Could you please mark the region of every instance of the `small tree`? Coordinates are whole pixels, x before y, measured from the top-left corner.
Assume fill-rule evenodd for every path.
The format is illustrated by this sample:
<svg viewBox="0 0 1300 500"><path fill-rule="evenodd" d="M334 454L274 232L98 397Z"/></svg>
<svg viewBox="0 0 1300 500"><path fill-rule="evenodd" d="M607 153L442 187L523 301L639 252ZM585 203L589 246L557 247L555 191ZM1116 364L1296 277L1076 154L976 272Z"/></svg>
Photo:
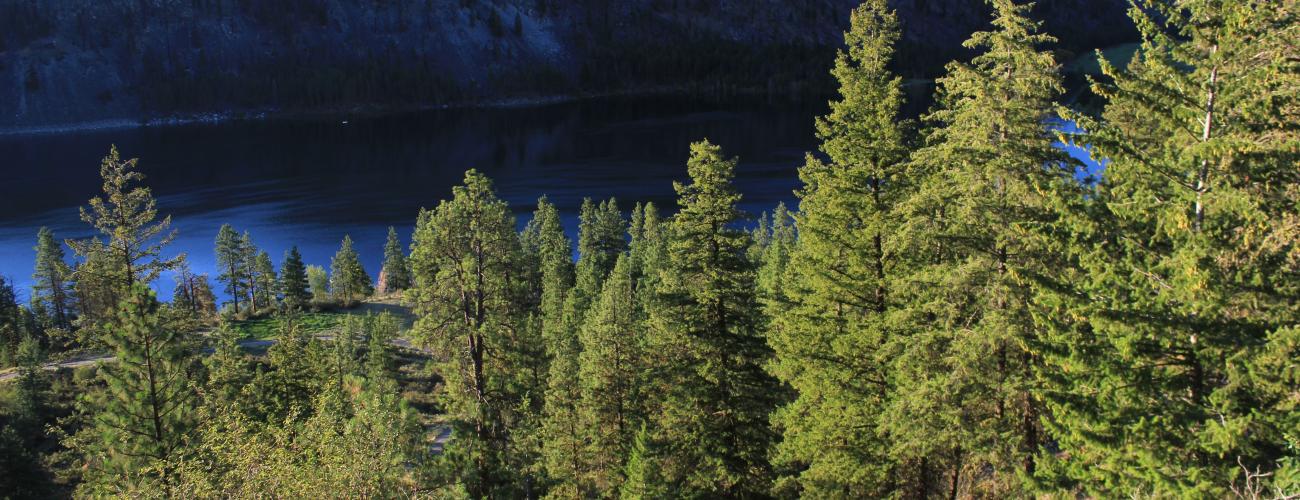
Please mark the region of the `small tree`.
<svg viewBox="0 0 1300 500"><path fill-rule="evenodd" d="M344 306L349 306L370 295L373 291L370 278L361 263L350 236L345 235L340 248L333 258L331 265L330 287L335 298L339 300Z"/></svg>
<svg viewBox="0 0 1300 500"><path fill-rule="evenodd" d="M389 226L388 233L384 254L384 262L380 279L380 293L389 293L401 291L410 287L411 283L410 269L402 246L394 228Z"/></svg>
<svg viewBox="0 0 1300 500"><path fill-rule="evenodd" d="M323 267L312 265L305 268L307 280L309 284L311 293L311 301L318 303L325 303L330 301L331 296L330 283L330 279L328 274Z"/></svg>
<svg viewBox="0 0 1300 500"><path fill-rule="evenodd" d="M279 292L282 296L284 307L289 310L298 309L306 306L312 298L309 288L307 269L304 265L300 254L296 246L288 250L285 254L279 279Z"/></svg>

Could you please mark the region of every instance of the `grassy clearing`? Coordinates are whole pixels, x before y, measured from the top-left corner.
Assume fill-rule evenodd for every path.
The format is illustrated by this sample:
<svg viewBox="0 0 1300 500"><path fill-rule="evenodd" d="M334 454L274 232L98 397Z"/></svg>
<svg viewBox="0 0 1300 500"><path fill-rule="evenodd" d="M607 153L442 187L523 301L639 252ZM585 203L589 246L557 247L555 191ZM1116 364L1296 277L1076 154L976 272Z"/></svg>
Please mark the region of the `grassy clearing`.
<svg viewBox="0 0 1300 500"><path fill-rule="evenodd" d="M231 326L236 331L240 333L242 338L260 340L274 338L280 333L281 325L281 319L277 317L266 317L232 322ZM342 312L312 312L298 315L299 326L309 333L317 333L331 329L338 326L348 313Z"/></svg>

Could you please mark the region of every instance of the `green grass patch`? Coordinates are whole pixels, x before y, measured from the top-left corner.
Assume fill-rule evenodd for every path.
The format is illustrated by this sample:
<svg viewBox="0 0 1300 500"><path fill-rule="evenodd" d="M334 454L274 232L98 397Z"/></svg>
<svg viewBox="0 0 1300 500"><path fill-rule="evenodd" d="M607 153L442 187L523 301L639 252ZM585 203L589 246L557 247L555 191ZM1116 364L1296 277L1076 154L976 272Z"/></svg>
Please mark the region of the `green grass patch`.
<svg viewBox="0 0 1300 500"><path fill-rule="evenodd" d="M1101 49L1103 57L1112 64L1119 68L1124 68L1134 56L1140 47L1140 43L1125 43ZM1101 75L1100 63L1095 52L1090 51L1083 54L1063 66L1065 72L1097 76Z"/></svg>
<svg viewBox="0 0 1300 500"><path fill-rule="evenodd" d="M233 322L230 326L244 338L261 340L277 337L281 330L281 319L277 317L267 317ZM297 319L300 328L304 328L307 333L316 333L331 329L339 325L348 313L332 312L314 312L300 314Z"/></svg>

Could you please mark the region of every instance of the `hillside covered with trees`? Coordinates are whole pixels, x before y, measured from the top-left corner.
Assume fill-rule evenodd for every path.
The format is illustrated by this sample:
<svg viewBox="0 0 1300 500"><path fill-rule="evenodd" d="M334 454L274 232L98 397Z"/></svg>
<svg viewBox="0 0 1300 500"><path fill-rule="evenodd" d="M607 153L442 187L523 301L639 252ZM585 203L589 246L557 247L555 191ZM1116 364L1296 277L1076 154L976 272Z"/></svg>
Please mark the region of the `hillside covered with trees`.
<svg viewBox="0 0 1300 500"><path fill-rule="evenodd" d="M973 57L946 65L932 109L918 120L905 119L902 77L891 69L904 28L886 0L867 0L855 8L832 70L839 94L815 122L820 145L799 169L799 205L756 216L739 211L733 173L742 161L706 139L682 147L688 175L675 184L676 207L587 199L574 240L565 232L556 206L543 195L523 227L485 174L471 168L449 197L418 213L409 246L390 230L382 275L372 280L346 235L329 267L305 264L293 249L276 264L247 234L225 225L214 239L218 277L180 273L174 302L160 304L148 287L163 270L185 270L184 257L168 254L172 229L133 164L112 150L102 163L103 191L81 213L102 236L71 242L73 262L48 230L38 236L37 288L29 307L16 304L12 286L0 287L0 353L18 372L1 387L0 491L16 497L43 496L560 498L1296 498L1300 493L1300 158L1300 10L1295 2L1153 0L1130 12L1143 37L1137 57L1122 67L1104 63L1093 90L1106 101L1096 117L1066 109L1054 41L1026 1L991 0L989 27L966 40ZM372 295L399 296L411 324L392 314L346 314L329 331L308 331L307 318L372 300ZM93 366L49 372L40 368L45 355L70 348L113 353ZM274 342L259 353L236 328L257 317L275 320ZM1106 169L1091 178L1056 143L1083 140ZM1075 121L1087 133L1065 138L1051 124L1060 117ZM230 300L218 310L212 286L223 285Z"/></svg>
<svg viewBox="0 0 1300 500"><path fill-rule="evenodd" d="M122 123L171 118L256 116L281 113L394 111L446 104L468 104L594 94L654 91L720 96L743 92L788 99L825 95L833 88L826 72L855 0L776 1L596 0L577 2L549 0L430 0L385 2L330 0L146 0L142 1L0 0L0 129L110 121ZM982 2L969 0L901 0L894 2L906 24L899 69L907 78L933 78L949 60L967 56L959 42L986 23ZM1038 9L1065 41L1059 48L1078 54L1135 38L1124 18L1124 0L1054 0Z"/></svg>

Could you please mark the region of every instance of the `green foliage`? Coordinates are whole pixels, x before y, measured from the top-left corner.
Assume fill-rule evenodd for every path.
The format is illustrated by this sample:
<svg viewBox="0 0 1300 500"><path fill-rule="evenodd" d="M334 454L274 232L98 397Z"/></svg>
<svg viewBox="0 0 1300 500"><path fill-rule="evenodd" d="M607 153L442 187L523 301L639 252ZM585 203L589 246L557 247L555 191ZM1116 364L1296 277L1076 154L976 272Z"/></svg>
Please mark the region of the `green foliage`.
<svg viewBox="0 0 1300 500"><path fill-rule="evenodd" d="M103 265L78 270L78 280L87 271L98 272L98 278L104 280L111 291L111 306L117 306L117 298L126 296L135 283L153 283L163 271L175 268L183 259L183 255L167 259L160 259L161 250L174 239L176 232L170 229L171 220L170 215L157 222L156 202L149 188L137 185L145 176L136 170L137 159L122 161L115 146L111 146L108 155L101 161L100 174L103 181L102 195L91 199L88 206L80 209L81 219L95 229L104 239L94 237L83 240L67 242L80 257L87 258L93 254L101 255Z"/></svg>
<svg viewBox="0 0 1300 500"><path fill-rule="evenodd" d="M1297 14L1294 2L1205 2L1151 0L1130 11L1143 37L1136 56L1123 69L1103 61L1105 80L1094 83L1094 91L1107 100L1101 118L1071 114L1087 132L1096 157L1108 160L1103 180L1091 196L1090 212L1073 227L1080 272L1070 293L1050 313L1059 319L1052 362L1051 431L1070 455L1050 461L1052 486L1076 488L1092 496L1111 496L1138 491L1157 496L1224 497L1254 474L1267 474L1295 463L1296 396L1297 240L1298 175L1300 67L1295 58Z"/></svg>
<svg viewBox="0 0 1300 500"><path fill-rule="evenodd" d="M339 250L334 256L331 263L330 278L330 289L333 297L346 307L354 304L373 293L373 289L370 278L361 263L350 236L345 235Z"/></svg>
<svg viewBox="0 0 1300 500"><path fill-rule="evenodd" d="M252 280L253 304L260 305L265 309L273 309L277 302L278 281L274 265L268 253L260 250L256 255L250 265Z"/></svg>
<svg viewBox="0 0 1300 500"><path fill-rule="evenodd" d="M384 260L380 278L381 284L379 288L380 293L389 293L401 291L411 287L411 280L410 269L406 256L395 229L391 225L388 229L387 240L384 249Z"/></svg>
<svg viewBox="0 0 1300 500"><path fill-rule="evenodd" d="M774 437L767 423L767 415L777 403L778 385L762 368L772 357L761 330L762 319L754 288L755 268L745 255L750 236L734 226L743 218L736 206L740 196L731 185L736 160L725 160L719 147L704 141L692 144L688 168L691 184L675 183L680 211L672 220L667 267L661 272L657 303L650 313L658 331L652 348L665 351L666 363L656 375L666 379L667 393L655 419L665 445L663 467L664 480L678 488L674 495L691 497L764 495L773 476L765 455Z"/></svg>
<svg viewBox="0 0 1300 500"><path fill-rule="evenodd" d="M158 302L151 291L142 284L135 284L120 306L117 319L106 331L105 341L113 350L117 362L100 365L99 372L105 385L104 389L86 396L82 407L94 416L91 425L82 431L89 439L74 447L83 455L86 467L85 482L78 486L78 491L88 495L121 494L140 494L151 491L170 491L175 479L169 462L183 454L183 447L194 424L192 387L188 378L191 358L182 334L161 321Z"/></svg>
<svg viewBox="0 0 1300 500"><path fill-rule="evenodd" d="M305 269L313 303L321 304L329 302L331 295L329 274L325 269L319 266L309 265Z"/></svg>
<svg viewBox="0 0 1300 500"><path fill-rule="evenodd" d="M583 451L590 468L591 484L597 491L611 492L620 489L623 479L624 461L633 447L636 430L644 425L645 411L641 389L644 370L644 314L636 298L630 259L625 254L620 256L583 324L579 338L582 347L577 376L581 391L576 410L587 449Z"/></svg>
<svg viewBox="0 0 1300 500"><path fill-rule="evenodd" d="M453 197L420 214L413 239L411 261L416 285L405 296L420 316L413 331L421 343L435 351L439 375L446 381L439 398L457 434L443 460L452 464L459 477L455 478L471 496L509 496L523 490L530 451L514 447L524 430L535 426L528 400L538 396L540 375L520 368L542 349L540 335L528 333L525 311L520 309L529 288L522 278L520 241L508 205L496 197L490 181L476 170L467 171L463 185L453 188Z"/></svg>
<svg viewBox="0 0 1300 500"><path fill-rule="evenodd" d="M36 261L33 279L32 303L47 312L48 318L39 318L50 326L65 329L71 328L71 321L74 315L72 270L66 261L62 242L55 239L53 232L46 227L42 227L37 234Z"/></svg>
<svg viewBox="0 0 1300 500"><path fill-rule="evenodd" d="M174 492L177 496L189 498L260 498L268 496L297 498L327 493L331 496L366 498L409 497L416 491L408 468L419 459L418 444L413 437L419 435L413 413L394 392L360 388L358 379L348 378L340 400L317 397L312 410L263 424L228 406L205 406L200 415L205 424L196 438L197 444L191 454L174 462L178 484Z"/></svg>
<svg viewBox="0 0 1300 500"><path fill-rule="evenodd" d="M239 314L239 306L244 296L241 291L246 290L245 277L247 273L244 258L245 251L243 247L243 243L238 234L230 224L223 224L220 228L215 241L215 251L216 261L220 272L218 279L226 284L225 292L230 296L236 314Z"/></svg>
<svg viewBox="0 0 1300 500"><path fill-rule="evenodd" d="M296 245L286 252L281 267L278 288L279 293L283 298L284 309L291 311L304 309L311 301L313 297L312 292L309 288L308 274L298 250Z"/></svg>
<svg viewBox="0 0 1300 500"><path fill-rule="evenodd" d="M890 401L880 428L892 438L892 455L925 466L916 479L919 491L945 487L950 495L1015 495L1026 489L1024 479L1035 475L1044 438L1041 421L1043 318L1036 316L1038 293L1051 285L1068 263L1062 261L1052 233L1072 206L1085 198L1072 176L1076 165L1058 148L1046 122L1055 116L1055 101L1062 92L1058 66L1050 52L1037 48L1054 40L1038 31L1038 23L1028 18L1029 4L995 0L992 30L973 34L965 46L980 52L969 64L951 63L948 75L939 80L938 105L925 119L931 126L925 145L914 153L909 176L918 185L901 204L899 234L885 252L905 256L893 291L900 306L888 315L901 332L890 339L891 374L897 395Z"/></svg>

